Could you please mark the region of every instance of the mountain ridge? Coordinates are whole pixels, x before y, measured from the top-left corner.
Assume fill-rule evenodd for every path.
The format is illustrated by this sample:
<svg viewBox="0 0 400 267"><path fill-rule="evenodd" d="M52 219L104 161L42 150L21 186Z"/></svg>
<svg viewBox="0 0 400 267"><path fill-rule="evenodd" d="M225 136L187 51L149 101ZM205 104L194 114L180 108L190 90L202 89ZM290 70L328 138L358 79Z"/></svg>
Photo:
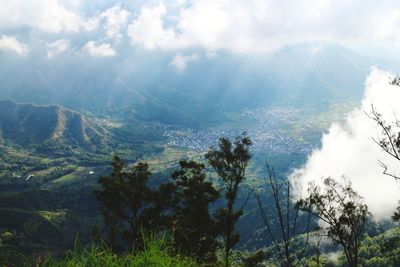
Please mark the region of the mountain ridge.
<svg viewBox="0 0 400 267"><path fill-rule="evenodd" d="M0 135L4 141L9 141L18 145L24 146L53 141L63 144L75 146L90 149L104 142L108 131L94 121L79 113L59 105L39 105L31 103L19 103L12 100L0 100Z"/></svg>
<svg viewBox="0 0 400 267"><path fill-rule="evenodd" d="M217 124L226 120L224 112L233 112L246 108L255 108L279 104L293 106L319 105L322 109L328 104L340 102L359 101L362 96L365 78L369 72L369 67L374 64L387 65L382 61L378 62L339 45L300 44L286 47L271 54L243 55L236 55L221 51L214 57L201 56L195 61L191 62L183 72L178 72L170 63L175 54L171 52L159 53L155 55L135 55L135 60L127 61L126 57L133 56L127 46L120 56L110 59L108 65L100 65L97 60L89 58L82 59L73 54L51 61L33 55L23 61L8 65L0 64L4 71L0 76L0 99L13 99L23 102L31 101L38 104L58 104L71 109L113 119L155 121L198 128L199 124ZM206 52L197 50L187 52L201 55Z"/></svg>

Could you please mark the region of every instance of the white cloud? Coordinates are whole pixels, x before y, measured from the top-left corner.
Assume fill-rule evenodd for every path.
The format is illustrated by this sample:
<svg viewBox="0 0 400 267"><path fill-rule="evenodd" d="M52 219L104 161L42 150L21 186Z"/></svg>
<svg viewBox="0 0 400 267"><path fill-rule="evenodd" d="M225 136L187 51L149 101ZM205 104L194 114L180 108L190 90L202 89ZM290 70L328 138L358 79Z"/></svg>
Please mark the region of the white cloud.
<svg viewBox="0 0 400 267"><path fill-rule="evenodd" d="M82 28L86 31L92 31L96 30L99 26L100 24L100 20L99 16L94 16L89 18L83 19L81 19L80 24L81 28Z"/></svg>
<svg viewBox="0 0 400 267"><path fill-rule="evenodd" d="M131 23L128 28L128 35L130 38L132 43L136 45L141 45L147 49L151 49L160 48L167 49L176 46L173 44L176 40L175 32L171 29L164 27L163 18L166 14L167 10L165 5L162 3L158 5L153 7L142 7L140 11L138 18Z"/></svg>
<svg viewBox="0 0 400 267"><path fill-rule="evenodd" d="M106 32L106 35L111 38L115 38L118 39L122 37L121 33L120 33L123 27L124 26L128 23L128 19L130 15L129 11L123 8L118 4L113 7L108 9L100 14L100 18L105 20L106 22L104 27Z"/></svg>
<svg viewBox="0 0 400 267"><path fill-rule="evenodd" d="M99 57L112 57L116 55L116 53L114 49L112 48L110 44L104 43L98 44L94 41L90 41L83 46L83 50L87 52L89 55Z"/></svg>
<svg viewBox="0 0 400 267"><path fill-rule="evenodd" d="M0 39L0 50L7 51L11 51L21 56L23 56L27 54L28 52L28 47L24 44L20 42L14 37L10 36L2 35Z"/></svg>
<svg viewBox="0 0 400 267"><path fill-rule="evenodd" d="M184 5L186 2L186 0L176 0L176 3L179 5Z"/></svg>
<svg viewBox="0 0 400 267"><path fill-rule="evenodd" d="M39 29L46 32L56 33L63 32L78 32L82 28L86 30L92 30L97 26L94 20L82 18L79 14L78 10L74 10L80 5L70 1L48 0L37 0L33 1L17 0L0 0L0 28L9 28L27 26Z"/></svg>
<svg viewBox="0 0 400 267"><path fill-rule="evenodd" d="M168 16L166 6L162 3L156 6L142 8L139 15L131 24L128 29L128 34L133 44L142 46L148 49L153 49L157 48L166 49L183 49L191 47L205 47L211 50L219 49L223 47L237 49L248 41L244 35L238 38L238 34L232 32L229 28L235 26L237 31L247 26L247 19L242 10L233 8L229 10L224 9L229 3L219 3L222 1L201 0L203 1L194 1L193 5L187 8L180 9L178 17ZM175 24L166 25L166 19L175 20ZM235 41L231 42L230 38L229 34L235 35ZM234 25L234 20L240 20L240 24Z"/></svg>
<svg viewBox="0 0 400 267"><path fill-rule="evenodd" d="M307 0L303 1L291 0L286 1L266 0L251 0L247 1L233 0L193 0L188 4L182 5L176 14L176 8L169 8L162 3L156 6L148 6L142 7L138 16L133 21L128 32L133 44L142 46L148 49L183 49L195 47L201 47L211 50L223 49L236 52L270 51L279 48L284 45L306 41L332 41L341 43L368 42L372 39L390 41L400 30L398 8L398 2L393 0L384 0L378 5L372 1L363 1L359 0L335 2L331 0Z"/></svg>
<svg viewBox="0 0 400 267"><path fill-rule="evenodd" d="M182 73L183 72L187 69L188 63L195 61L197 61L199 57L198 56L196 53L192 53L194 54L186 55L178 54L174 57L170 63L170 65L174 67L177 71L178 73Z"/></svg>
<svg viewBox="0 0 400 267"><path fill-rule="evenodd" d="M70 43L68 40L64 39L61 39L47 44L47 46L48 51L47 52L47 57L50 58L51 58L56 55L64 52L70 49Z"/></svg>
<svg viewBox="0 0 400 267"><path fill-rule="evenodd" d="M0 30L28 27L51 33L61 34L95 30L102 26L105 37L117 40L123 38L128 23L127 34L132 44L147 49L180 50L200 48L211 51L224 50L243 53L270 52L280 48L284 45L308 41L334 42L356 48L360 46L386 47L381 54L389 55L397 52L400 45L400 6L398 0L381 0L378 5L374 0L347 0L343 1L325 0L289 0L285 1L271 0L185 0L163 1L144 0L133 4L127 4L131 9L119 3L105 10L98 9L105 3L77 0L0 0ZM129 23L131 12L133 18ZM59 38L70 38L61 35Z"/></svg>
<svg viewBox="0 0 400 267"><path fill-rule="evenodd" d="M79 18L74 13L67 10L56 1L51 1L45 0L32 2L20 1L16 1L3 1L2 6L2 10L0 17L2 17L0 25L5 26L11 25L12 26L32 26L48 32L60 32L61 30L72 31L78 31L79 27Z"/></svg>
<svg viewBox="0 0 400 267"><path fill-rule="evenodd" d="M373 120L368 117L364 112L371 112L371 103L382 115L384 120L394 121L394 113L400 114L400 108L398 104L400 97L400 87L389 84L389 73L374 69L366 80L365 94L361 106L348 115L345 125L333 124L328 133L323 136L321 149L315 150L309 157L305 165L291 174L292 181L297 183L302 189L298 193L302 192L303 196L310 180L321 184L321 177L332 177L336 179L346 176L351 182L357 192L364 198L372 213L377 219L388 218L394 210L400 197L400 188L392 177L382 174L383 168L378 164L378 160L385 163L393 170L399 169L399 163L383 152L380 148L371 138L378 137L382 134L380 129Z"/></svg>
<svg viewBox="0 0 400 267"><path fill-rule="evenodd" d="M183 46L195 46L197 45L205 47L211 50L215 50L227 46L234 49L242 43L242 40L246 40L246 28L248 25L248 18L243 10L233 8L229 10L222 1L210 1L206 0L203 2L197 2L191 7L186 9L182 9L179 16L179 21L177 27L179 31L183 33L180 37ZM234 26L239 26L234 30L241 33L241 37L237 38L235 42L231 42L230 37L230 28ZM241 22L240 24L234 25L234 20L238 18Z"/></svg>
<svg viewBox="0 0 400 267"><path fill-rule="evenodd" d="M391 11L386 14L382 14L380 17L381 23L381 27L379 27L375 33L375 37L379 40L383 40L383 41L387 40L397 42L399 45L400 39L400 8Z"/></svg>

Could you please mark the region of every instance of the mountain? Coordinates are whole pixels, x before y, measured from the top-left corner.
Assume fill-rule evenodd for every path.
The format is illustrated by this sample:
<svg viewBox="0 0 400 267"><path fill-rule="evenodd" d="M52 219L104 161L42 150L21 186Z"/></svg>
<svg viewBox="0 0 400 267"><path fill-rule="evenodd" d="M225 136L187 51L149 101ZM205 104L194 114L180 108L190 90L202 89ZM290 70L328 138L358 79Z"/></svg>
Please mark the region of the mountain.
<svg viewBox="0 0 400 267"><path fill-rule="evenodd" d="M107 130L100 126L92 120L79 113L57 105L40 106L33 104L22 104L9 100L0 101L0 134L3 140L22 146L26 146L48 142L52 142L90 149L95 147L105 142L105 139L108 133Z"/></svg>
<svg viewBox="0 0 400 267"><path fill-rule="evenodd" d="M246 108L254 108L275 105L286 105L303 107L316 106L323 108L328 104L351 101L358 101L362 96L364 81L371 65L377 64L384 69L387 63L367 58L339 45L324 45L300 44L285 47L275 53L246 55L219 52L215 55L207 55L206 51L189 51L185 53L199 55L182 71L178 71L171 63L176 53L169 51L149 53L134 50L127 44L116 57L104 59L86 57L78 52L71 52L53 59L48 59L42 54L32 55L19 59L9 59L4 55L0 67L0 98L26 102L31 101L37 104L58 104L74 110L88 112L96 116L103 116L127 120L136 119L158 121L170 124L198 127L205 123L219 123L225 121L224 113L237 111Z"/></svg>

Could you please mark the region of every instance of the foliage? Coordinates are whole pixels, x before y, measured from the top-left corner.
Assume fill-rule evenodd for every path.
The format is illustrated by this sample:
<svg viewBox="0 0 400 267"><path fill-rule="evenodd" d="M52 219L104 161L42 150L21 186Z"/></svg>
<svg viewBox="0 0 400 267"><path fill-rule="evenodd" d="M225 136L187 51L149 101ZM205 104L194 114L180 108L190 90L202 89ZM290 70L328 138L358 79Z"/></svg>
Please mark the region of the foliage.
<svg viewBox="0 0 400 267"><path fill-rule="evenodd" d="M374 237L367 237L362 241L360 249L360 261L361 265L366 267L381 266L398 266L400 259L400 228L395 228L378 235Z"/></svg>
<svg viewBox="0 0 400 267"><path fill-rule="evenodd" d="M127 254L117 255L105 245L97 245L93 244L82 249L81 249L76 246L74 250L68 253L64 259L59 260L53 257L36 259L37 266L46 267L70 267L75 266L86 267L101 267L105 266L110 267L121 267L156 267L160 266L167 267L192 267L201 266L192 259L178 255L171 254L171 248L165 238L157 239L153 235L153 237L145 239L143 251L137 251Z"/></svg>
<svg viewBox="0 0 400 267"><path fill-rule="evenodd" d="M210 216L209 206L219 198L219 193L210 182L206 181L206 176L204 172L204 165L193 161L180 161L180 170L175 171L172 175L173 182L161 183L158 188L152 188L148 186L150 175L147 164L139 163L130 170L126 169L125 165L120 158L115 156L112 164L113 168L110 176L100 177L99 181L104 189L94 191L100 202L106 225L108 229L108 240L113 249L123 249L132 245L140 249L142 245L141 231L168 231L173 235L175 248L184 254L196 257L200 261L208 261L214 258L213 254L217 247L216 238L218 234L215 220Z"/></svg>
<svg viewBox="0 0 400 267"><path fill-rule="evenodd" d="M173 172L172 177L175 182L175 192L173 209L174 227L173 231L174 243L178 250L182 253L195 256L200 261L207 261L211 260L216 256L213 256L218 244L216 240L218 233L216 230L216 222L211 216L209 212L209 206L219 198L219 191L216 190L211 182L207 181L204 171L205 165L193 161L180 161L180 170Z"/></svg>
<svg viewBox="0 0 400 267"><path fill-rule="evenodd" d="M318 186L311 184L308 190L309 197L297 203L302 209L314 215L324 223L326 224L327 235L335 242L342 246L349 265L357 267L359 262L359 253L360 243L363 236L364 227L368 216L368 208L363 202L361 197L354 191L349 183L343 185L330 178L324 179L324 191Z"/></svg>
<svg viewBox="0 0 400 267"><path fill-rule="evenodd" d="M215 265L214 256L220 236L230 237L229 246L230 251L217 251L226 265L229 259L232 265L261 266L268 264L275 266L282 261L272 246L265 249L270 243L268 237L258 242L264 250L256 253L249 252L238 260L234 256L233 248L239 237L236 231L238 218L243 225L241 231L256 232L258 225L252 224L255 217L247 215L258 213L256 199L250 199L254 204L251 210L243 215L243 209L248 199L243 189L246 168L251 156L249 152L251 141L244 141L245 135L237 138L232 142L226 138L221 138L218 149L211 149L205 157L218 175L226 201L226 206L218 209L221 202L217 201L220 193L206 177L203 164L192 161L182 161L178 170L173 173L171 181L169 178L170 168L176 164L176 158L183 158L183 153L176 156L165 165L161 165L157 170L169 172L153 181L147 164L140 163L132 167L121 160L114 158L112 174L99 178L100 186L96 191L97 197L102 196L106 212L110 217L110 222L117 222L115 246L94 246L72 251L65 259L60 261L55 258L40 258L42 263L54 264L44 266L82 266L86 263L91 266L108 264L118 266L148 266L135 264L147 264L155 266L198 266L199 262ZM94 195L89 193L94 180L92 175L92 180L78 181L78 188L67 185L49 189L37 180L29 181L14 178L10 179L10 187L0 195L0 230L2 234L0 238L0 265L23 265L26 258L43 251L57 255L73 246L73 237L77 231L85 235L84 244L89 243L87 226L99 222L101 218ZM287 200L290 194L287 182L269 178L269 183L276 193L276 197L263 196L262 200L265 208L279 247L284 251L286 246L293 247L291 255L298 260L300 266L347 266L344 259L333 263L328 250L317 251L308 249L303 258L305 235L297 235L303 231L287 230L286 218L287 210L291 210L289 218L295 219L298 207L292 205L287 209ZM43 173L47 183L57 177L72 174L77 177L84 174L79 172L76 164L85 158L88 165L96 164L103 174L108 171L103 158L95 159L92 154L81 154L78 159L73 156L63 159L43 159L21 154L16 162L14 155L2 163L7 170L3 178L19 169L21 161L27 166L26 173L33 171L41 172L47 168L52 171ZM362 266L397 266L400 245L398 231L392 235L380 235L376 237L359 238L358 261ZM162 248L152 250L142 237L142 232L152 231L169 234L172 239L166 249ZM346 209L340 210L339 198L332 198L332 207L336 207L337 215L344 210L350 214L338 220L342 223L359 219L357 206L348 205ZM131 249L133 244L135 249L133 254L115 254L118 248ZM279 202L280 212L270 217L269 209L276 210ZM231 226L231 234L227 235L226 226ZM296 224L304 226L305 220L299 220ZM12 154L23 150L12 149ZM336 255L342 255L335 246ZM189 265L181 265L180 261L190 263ZM277 227L280 223L284 225L283 229ZM118 220L111 217L122 215ZM218 211L213 216L210 210ZM229 203L233 205L229 214ZM87 173L89 168L83 167ZM23 180L24 184L16 184ZM224 238L225 246L228 238ZM318 191L323 195L327 192ZM91 251L96 251L90 256Z"/></svg>
<svg viewBox="0 0 400 267"><path fill-rule="evenodd" d="M217 173L224 187L225 191L226 207L220 208L217 211L217 218L219 222L223 236L225 248L225 266L229 266L229 255L231 250L241 237L235 230L235 224L243 213L243 209L248 199L248 197L239 209L236 207L235 203L238 197L239 190L245 178L246 168L251 158L251 154L249 150L252 143L249 137L245 133L241 136L238 136L233 142L227 138L220 138L218 148L211 148L205 156L208 162Z"/></svg>
<svg viewBox="0 0 400 267"><path fill-rule="evenodd" d="M265 252L261 250L255 251L257 252L252 253L243 259L243 265L246 267L255 267L262 263L265 259Z"/></svg>
<svg viewBox="0 0 400 267"><path fill-rule="evenodd" d="M110 176L103 176L99 178L99 182L103 188L94 191L96 196L101 205L101 209L108 229L108 242L113 249L123 249L126 245L131 246L142 246L142 242L141 238L142 234L142 228L147 229L151 226L158 223L153 215L149 221L148 214L155 215L148 210L153 208L153 192L147 184L149 178L151 174L148 169L148 164L140 163L127 170L126 165L118 156L114 156L112 164L113 169Z"/></svg>

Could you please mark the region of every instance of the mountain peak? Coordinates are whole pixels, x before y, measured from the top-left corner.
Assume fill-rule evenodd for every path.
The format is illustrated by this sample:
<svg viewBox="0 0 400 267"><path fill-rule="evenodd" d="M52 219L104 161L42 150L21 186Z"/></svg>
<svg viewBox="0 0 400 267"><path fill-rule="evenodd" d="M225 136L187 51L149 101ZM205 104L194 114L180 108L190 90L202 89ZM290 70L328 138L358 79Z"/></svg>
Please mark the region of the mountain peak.
<svg viewBox="0 0 400 267"><path fill-rule="evenodd" d="M46 106L27 103L26 104L18 103L12 100L0 101L0 135L3 139L19 145L31 145L48 141L56 141L65 144L88 148L93 147L102 140L107 131L92 120L77 112L68 109L58 105L46 105Z"/></svg>

